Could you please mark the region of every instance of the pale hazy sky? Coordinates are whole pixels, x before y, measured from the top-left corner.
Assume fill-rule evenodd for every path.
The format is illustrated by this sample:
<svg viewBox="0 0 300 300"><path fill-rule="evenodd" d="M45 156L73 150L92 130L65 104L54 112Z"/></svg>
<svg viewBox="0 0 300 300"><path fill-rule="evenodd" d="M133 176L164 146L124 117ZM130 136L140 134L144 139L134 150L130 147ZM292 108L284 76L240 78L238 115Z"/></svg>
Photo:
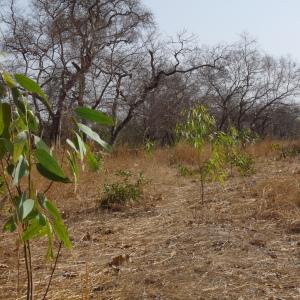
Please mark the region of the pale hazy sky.
<svg viewBox="0 0 300 300"><path fill-rule="evenodd" d="M211 45L221 42L229 42L236 41L241 33L246 32L250 34L253 38L257 39L262 49L273 55L277 56L289 54L300 62L300 0L143 0L144 4L152 10L161 33L166 36L171 36L184 29L197 35L201 43Z"/></svg>

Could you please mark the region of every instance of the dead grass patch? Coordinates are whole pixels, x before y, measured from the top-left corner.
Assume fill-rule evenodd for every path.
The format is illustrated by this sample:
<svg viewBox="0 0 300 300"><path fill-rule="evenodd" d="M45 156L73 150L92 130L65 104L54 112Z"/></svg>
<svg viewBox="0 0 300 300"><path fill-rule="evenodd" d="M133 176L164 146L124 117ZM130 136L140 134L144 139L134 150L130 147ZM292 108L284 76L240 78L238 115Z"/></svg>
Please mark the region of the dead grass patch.
<svg viewBox="0 0 300 300"><path fill-rule="evenodd" d="M295 160L274 161L271 157L266 157L258 162L258 173L250 177L241 177L235 176L227 180L224 187L212 182L207 185L207 200L203 206L199 205L199 183L191 178L176 176L176 168L170 165L170 159L175 156L179 163L193 165L195 162L188 149L165 148L154 151L152 156L147 156L141 151L135 152L125 147L109 155L105 158L102 170L97 174L84 171L81 175L81 181L75 194L72 185L59 186L54 184L49 193L49 198L57 200L58 206L64 210L66 220L74 246L72 251L63 250L48 298L53 300L88 299L120 299L124 300L145 299L266 299L299 299L299 238L300 226L297 222L299 206L299 191L297 170L299 162ZM136 174L142 171L152 183L145 187L145 195L139 203L117 212L96 211L96 200L99 196L105 180L111 182L115 180L115 171L125 168ZM0 237L0 299L17 299L15 291L17 271L15 243L11 235L5 234ZM49 266L45 267L40 254L45 252L45 247L39 242L33 245L34 249L33 253L38 253L34 260L36 280L49 276ZM43 283L36 286L37 298L41 298ZM194 219L194 209L197 205L199 209L198 220ZM278 226L283 220L287 226ZM0 211L1 223L4 218ZM25 278L22 272L21 279Z"/></svg>
<svg viewBox="0 0 300 300"><path fill-rule="evenodd" d="M247 146L246 149L248 153L257 158L261 157L279 159L297 155L300 149L300 141L298 140L282 140L266 139ZM285 156L286 153L286 157Z"/></svg>
<svg viewBox="0 0 300 300"><path fill-rule="evenodd" d="M209 145L205 145L199 155L199 151L192 146L187 143L183 142L179 142L175 147L170 149L171 153L170 159L170 163L171 165L186 164L194 166L200 165L205 161L206 161L209 156L211 151Z"/></svg>

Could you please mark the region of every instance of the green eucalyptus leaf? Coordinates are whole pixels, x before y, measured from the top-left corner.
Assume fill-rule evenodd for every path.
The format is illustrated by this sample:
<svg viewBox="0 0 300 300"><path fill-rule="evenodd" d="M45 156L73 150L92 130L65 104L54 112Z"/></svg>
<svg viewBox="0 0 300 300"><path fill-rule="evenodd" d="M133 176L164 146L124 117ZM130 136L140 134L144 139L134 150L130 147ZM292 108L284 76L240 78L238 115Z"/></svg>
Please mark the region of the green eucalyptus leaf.
<svg viewBox="0 0 300 300"><path fill-rule="evenodd" d="M37 163L36 166L37 169L40 174L44 177L52 181L60 182L65 183L71 183L72 181L67 177L61 177L56 175L52 173L41 164L39 163Z"/></svg>
<svg viewBox="0 0 300 300"><path fill-rule="evenodd" d="M100 167L100 163L99 162L95 156L89 148L87 151L87 162L89 167L91 171L98 171Z"/></svg>
<svg viewBox="0 0 300 300"><path fill-rule="evenodd" d="M42 149L49 153L50 153L50 150L46 143L39 137L35 135L33 136L34 138L34 143L37 149Z"/></svg>
<svg viewBox="0 0 300 300"><path fill-rule="evenodd" d="M60 240L63 242L65 247L68 248L72 248L72 244L69 238L68 232L66 228L64 223L59 221L55 221L53 225L55 232Z"/></svg>
<svg viewBox="0 0 300 300"><path fill-rule="evenodd" d="M35 155L39 163L38 165L37 163L37 168L41 175L51 180L57 181L64 182L66 183L71 181L65 176L65 175L63 171L59 165L57 161L50 153L43 149L36 149L35 151Z"/></svg>
<svg viewBox="0 0 300 300"><path fill-rule="evenodd" d="M48 101L48 97L46 95L42 90L40 86L33 80L22 74L15 74L15 78L18 84L23 87L23 88L29 92L37 95L41 101L47 108L51 113L52 111L52 110L50 105Z"/></svg>
<svg viewBox="0 0 300 300"><path fill-rule="evenodd" d="M77 141L79 152L80 160L83 161L84 157L86 154L86 147L84 142L80 136L76 133L75 132L77 140Z"/></svg>
<svg viewBox="0 0 300 300"><path fill-rule="evenodd" d="M54 257L53 252L53 241L54 237L53 230L52 226L48 220L46 222L46 234L48 238L48 243L47 254L47 258L53 259L52 258Z"/></svg>
<svg viewBox="0 0 300 300"><path fill-rule="evenodd" d="M54 225L53 223L54 230L60 240L64 242L65 247L70 248L72 247L72 244L69 238L68 233L60 213L54 204L48 200L45 203L45 205L48 211L52 216L54 219Z"/></svg>
<svg viewBox="0 0 300 300"><path fill-rule="evenodd" d="M29 225L23 233L22 238L23 241L26 241L31 239L38 235L40 235L40 233L43 229L43 225L42 227L36 220L32 220L31 224Z"/></svg>
<svg viewBox="0 0 300 300"><path fill-rule="evenodd" d="M77 153L78 153L78 151L76 145L69 139L66 140L66 141L69 146Z"/></svg>
<svg viewBox="0 0 300 300"><path fill-rule="evenodd" d="M31 110L29 110L27 111L28 125L31 131L35 133L38 132L39 128L39 121L38 119Z"/></svg>
<svg viewBox="0 0 300 300"><path fill-rule="evenodd" d="M48 211L54 218L56 220L62 220L61 214L60 213L56 207L52 202L47 199L46 199L45 203L45 207Z"/></svg>
<svg viewBox="0 0 300 300"><path fill-rule="evenodd" d="M3 72L2 75L2 77L4 81L7 85L10 88L14 88L16 85L16 83L9 73L5 72Z"/></svg>
<svg viewBox="0 0 300 300"><path fill-rule="evenodd" d="M31 213L33 209L35 204L34 200L30 199L26 199L22 204L22 220L23 220Z"/></svg>
<svg viewBox="0 0 300 300"><path fill-rule="evenodd" d="M38 222L40 226L46 226L46 222L47 222L46 218L43 214L39 213L38 213L35 218L37 222Z"/></svg>
<svg viewBox="0 0 300 300"><path fill-rule="evenodd" d="M14 167L12 172L11 175L13 179L13 185L16 185L20 183L21 178L27 175L28 171L28 163L24 156L22 155L21 155L15 167Z"/></svg>
<svg viewBox="0 0 300 300"><path fill-rule="evenodd" d="M21 131L23 132L19 132L14 141L13 148L13 162L16 163L19 159L19 158L23 151L24 147L27 142L27 132L25 131Z"/></svg>
<svg viewBox="0 0 300 300"><path fill-rule="evenodd" d="M24 123L24 118L20 117L19 114L16 114L16 119L12 122L11 127L11 128L16 130L17 132L26 131L28 130L26 123L25 121Z"/></svg>
<svg viewBox="0 0 300 300"><path fill-rule="evenodd" d="M95 141L105 149L107 150L111 150L111 146L100 138L100 136L90 128L83 124L79 123L77 124L79 129L90 138Z"/></svg>
<svg viewBox="0 0 300 300"><path fill-rule="evenodd" d="M74 178L75 183L76 185L79 180L79 170L75 155L73 152L71 154L69 151L67 152L68 156L67 156L72 173Z"/></svg>
<svg viewBox="0 0 300 300"><path fill-rule="evenodd" d="M104 113L90 108L84 107L79 107L74 110L77 116L83 119L90 121L95 122L101 125L112 126L114 125L113 119Z"/></svg>

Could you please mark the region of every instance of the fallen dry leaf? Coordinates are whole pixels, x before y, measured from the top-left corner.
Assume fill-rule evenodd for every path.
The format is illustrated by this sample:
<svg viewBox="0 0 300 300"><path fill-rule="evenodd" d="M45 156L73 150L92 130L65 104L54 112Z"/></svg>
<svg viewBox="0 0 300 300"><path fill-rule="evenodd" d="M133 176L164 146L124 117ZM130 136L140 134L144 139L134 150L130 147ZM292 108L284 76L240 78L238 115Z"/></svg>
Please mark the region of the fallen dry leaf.
<svg viewBox="0 0 300 300"><path fill-rule="evenodd" d="M129 262L130 262L130 256L128 254L124 254L122 255L121 255L114 257L110 263L108 264L112 267L117 267Z"/></svg>

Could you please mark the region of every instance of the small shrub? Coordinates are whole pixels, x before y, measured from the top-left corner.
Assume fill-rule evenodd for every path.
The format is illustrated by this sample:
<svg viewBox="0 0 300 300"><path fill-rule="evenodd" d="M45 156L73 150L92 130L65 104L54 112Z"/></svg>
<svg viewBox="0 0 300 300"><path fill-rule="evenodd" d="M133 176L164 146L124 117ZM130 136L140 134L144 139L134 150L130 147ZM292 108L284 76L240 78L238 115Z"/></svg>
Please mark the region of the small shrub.
<svg viewBox="0 0 300 300"><path fill-rule="evenodd" d="M104 209L116 209L125 206L127 202L134 201L138 201L143 193L143 188L145 184L145 179L142 173L140 173L136 181L129 181L133 174L129 171L120 170L115 174L122 179L117 181L110 184L104 184L104 191L102 196L100 200L100 207Z"/></svg>
<svg viewBox="0 0 300 300"><path fill-rule="evenodd" d="M147 139L144 146L144 150L147 155L151 156L154 150L155 146L155 142L148 139Z"/></svg>
<svg viewBox="0 0 300 300"><path fill-rule="evenodd" d="M196 173L196 171L189 168L183 165L179 164L178 166L177 164L177 169L180 176L186 177L195 175Z"/></svg>
<svg viewBox="0 0 300 300"><path fill-rule="evenodd" d="M186 113L186 122L178 124L176 129L179 139L183 139L193 146L198 151L198 167L200 175L201 191L201 200L204 201L204 183L209 179L215 180L223 184L228 174L227 167L237 167L240 172L245 175L246 174L254 171L253 166L253 158L249 155L242 152L248 143L252 142L256 139L252 134L250 128L239 132L236 128L231 127L227 133L218 130L214 117L209 114L208 110L205 106L201 105ZM207 144L212 151L208 151L210 155L201 161L202 151Z"/></svg>
<svg viewBox="0 0 300 300"><path fill-rule="evenodd" d="M255 169L254 167L255 161L253 157L247 154L243 153L240 153L235 159L234 165L236 166L240 174L246 176L250 175L255 173Z"/></svg>
<svg viewBox="0 0 300 300"><path fill-rule="evenodd" d="M290 157L295 157L299 155L300 153L300 147L297 145L293 144L293 145L286 146L282 146L280 149L280 159L284 159Z"/></svg>
<svg viewBox="0 0 300 300"><path fill-rule="evenodd" d="M279 143L271 143L271 147L272 151L280 151L280 147L281 148Z"/></svg>

